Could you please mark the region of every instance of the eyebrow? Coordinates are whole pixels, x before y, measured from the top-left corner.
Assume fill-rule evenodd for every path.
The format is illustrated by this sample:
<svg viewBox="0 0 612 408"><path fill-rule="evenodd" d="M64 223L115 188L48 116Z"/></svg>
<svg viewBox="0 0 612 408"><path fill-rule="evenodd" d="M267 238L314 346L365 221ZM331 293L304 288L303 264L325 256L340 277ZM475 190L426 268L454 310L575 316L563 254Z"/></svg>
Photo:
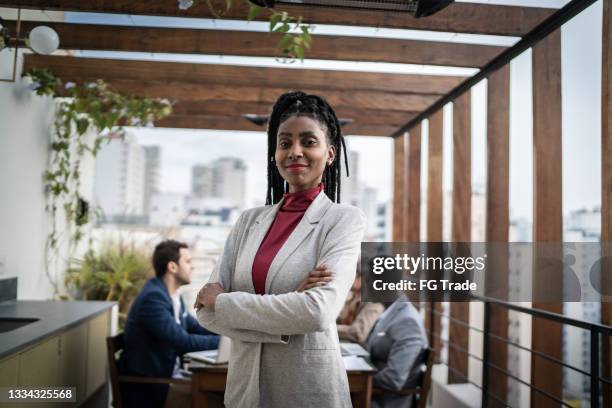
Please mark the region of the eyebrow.
<svg viewBox="0 0 612 408"><path fill-rule="evenodd" d="M300 137L307 136L316 136L316 134L312 131L306 131L299 134ZM291 136L292 134L293 133L286 132L282 132L277 136L281 137L282 136Z"/></svg>

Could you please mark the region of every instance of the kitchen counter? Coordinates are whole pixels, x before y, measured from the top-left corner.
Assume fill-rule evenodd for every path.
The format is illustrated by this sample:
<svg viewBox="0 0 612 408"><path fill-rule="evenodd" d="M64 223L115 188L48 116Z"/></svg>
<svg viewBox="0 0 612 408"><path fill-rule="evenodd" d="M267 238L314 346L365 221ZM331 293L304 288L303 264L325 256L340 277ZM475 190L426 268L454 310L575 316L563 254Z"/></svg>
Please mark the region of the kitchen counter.
<svg viewBox="0 0 612 408"><path fill-rule="evenodd" d="M39 320L5 333L0 333L0 358L13 354L52 335L63 331L112 308L117 302L91 301L44 301L10 300L8 301L0 302L0 318L34 318Z"/></svg>

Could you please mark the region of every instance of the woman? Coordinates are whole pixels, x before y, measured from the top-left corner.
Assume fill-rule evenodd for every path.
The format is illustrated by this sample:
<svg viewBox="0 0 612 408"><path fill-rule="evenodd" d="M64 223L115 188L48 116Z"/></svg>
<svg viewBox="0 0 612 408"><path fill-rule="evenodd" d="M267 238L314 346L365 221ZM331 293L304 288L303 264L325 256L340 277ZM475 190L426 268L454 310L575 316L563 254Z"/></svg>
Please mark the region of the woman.
<svg viewBox="0 0 612 408"><path fill-rule="evenodd" d="M202 288L196 301L199 322L209 330L233 338L224 403L229 407L351 407L346 371L340 353L335 321L353 282L356 264L365 227L365 217L358 208L339 204L341 166L337 156L341 154L344 142L336 114L323 98L301 92L290 92L281 96L274 105L268 125L268 188L266 206L244 211L229 236L209 283ZM314 271L314 281L307 275Z"/></svg>

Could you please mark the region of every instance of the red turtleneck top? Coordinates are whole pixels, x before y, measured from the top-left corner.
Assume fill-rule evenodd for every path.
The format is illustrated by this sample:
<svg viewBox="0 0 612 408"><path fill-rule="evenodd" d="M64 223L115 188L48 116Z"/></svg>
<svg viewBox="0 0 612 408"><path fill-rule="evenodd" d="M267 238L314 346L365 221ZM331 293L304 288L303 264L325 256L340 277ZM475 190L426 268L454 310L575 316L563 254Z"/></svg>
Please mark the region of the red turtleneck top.
<svg viewBox="0 0 612 408"><path fill-rule="evenodd" d="M252 270L252 276L254 288L256 293L261 295L265 294L265 284L269 268L276 255L298 224L309 206L325 186L321 183L317 187L310 189L293 193L285 193L283 197L283 202L271 226L263 240L254 259Z"/></svg>

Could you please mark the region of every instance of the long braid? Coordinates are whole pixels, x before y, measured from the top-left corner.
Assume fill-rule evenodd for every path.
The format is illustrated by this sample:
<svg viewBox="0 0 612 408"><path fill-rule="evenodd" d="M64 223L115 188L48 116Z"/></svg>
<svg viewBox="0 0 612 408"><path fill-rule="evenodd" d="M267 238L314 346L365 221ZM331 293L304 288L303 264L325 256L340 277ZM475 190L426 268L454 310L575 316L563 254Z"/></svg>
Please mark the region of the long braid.
<svg viewBox="0 0 612 408"><path fill-rule="evenodd" d="M274 158L275 156L278 129L281 123L293 116L308 116L322 124L327 129L328 142L335 147L338 156L330 165L326 165L322 180L325 186L325 193L333 202L340 202L341 192L341 172L342 168L340 156L343 152L347 176L349 175L345 141L341 131L340 124L334 110L322 97L315 95L309 95L300 91L291 91L280 96L274 105L268 123L268 155L267 159L268 167L267 171L268 187L266 198L266 205L275 204L281 200L288 187L278 171Z"/></svg>

